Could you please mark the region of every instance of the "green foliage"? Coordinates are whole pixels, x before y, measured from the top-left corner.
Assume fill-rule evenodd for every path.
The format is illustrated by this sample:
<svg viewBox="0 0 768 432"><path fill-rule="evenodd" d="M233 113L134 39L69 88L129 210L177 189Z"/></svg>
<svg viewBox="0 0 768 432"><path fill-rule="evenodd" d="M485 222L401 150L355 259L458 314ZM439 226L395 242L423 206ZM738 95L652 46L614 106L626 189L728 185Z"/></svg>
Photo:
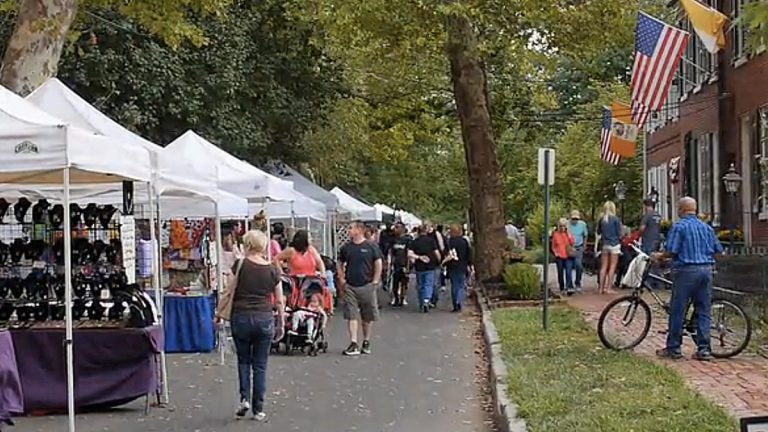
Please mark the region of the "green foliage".
<svg viewBox="0 0 768 432"><path fill-rule="evenodd" d="M748 29L748 45L753 53L766 46L766 41L768 41L768 2L762 1L754 1L746 4L745 6L743 19Z"/></svg>
<svg viewBox="0 0 768 432"><path fill-rule="evenodd" d="M531 249L524 252L524 262L528 264L544 264L544 250L542 246L536 246Z"/></svg>
<svg viewBox="0 0 768 432"><path fill-rule="evenodd" d="M547 331L542 330L541 308L512 309L498 310L493 316L501 341L501 349L508 372L507 383L511 399L518 403L518 413L525 421L530 432L566 431L571 432L617 431L667 432L672 431L692 431L721 432L739 430L734 420L723 410L689 388L679 374L666 366L629 352L613 352L601 348L594 329L585 323L582 314L576 310L556 307L550 309L550 325ZM663 416L659 413L675 413Z"/></svg>
<svg viewBox="0 0 768 432"><path fill-rule="evenodd" d="M148 36L148 30L117 11L105 10L98 12L109 22L86 15L80 23L90 28L88 34L82 34L60 62L59 77L87 100L111 117L158 144L166 144L188 129L194 129L208 139L240 157L258 163L277 158L290 162L304 162L308 156L301 144L305 132L324 117L327 105L334 101L343 89L339 68L316 47L310 44L311 29L288 13L280 0L268 0L257 2L233 1L224 11L226 20L213 16L191 18L196 26L208 35L207 44L201 48L192 43L181 43L176 50L157 38Z"/></svg>
<svg viewBox="0 0 768 432"><path fill-rule="evenodd" d="M541 286L540 277L537 269L533 265L522 263L508 264L504 270L504 280L508 291L514 300L528 300L539 299L541 292Z"/></svg>
<svg viewBox="0 0 768 432"><path fill-rule="evenodd" d="M552 201L550 208L550 224L547 230L545 232L544 227L545 211L543 203L537 205L534 211L527 220L526 229L526 233L531 243L536 246L541 246L543 242L544 236L548 234L556 225L559 219L566 216L567 209L558 201Z"/></svg>

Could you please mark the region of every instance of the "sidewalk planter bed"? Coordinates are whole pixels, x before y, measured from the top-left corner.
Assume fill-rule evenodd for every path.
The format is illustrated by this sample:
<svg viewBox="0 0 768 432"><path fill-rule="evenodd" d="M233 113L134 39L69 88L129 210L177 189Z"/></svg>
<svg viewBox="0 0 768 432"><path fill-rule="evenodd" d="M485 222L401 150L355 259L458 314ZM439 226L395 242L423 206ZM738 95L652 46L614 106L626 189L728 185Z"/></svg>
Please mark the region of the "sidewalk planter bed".
<svg viewBox="0 0 768 432"><path fill-rule="evenodd" d="M508 398L517 405L517 415L525 421L530 432L568 431L574 432L613 431L671 432L721 432L738 430L735 421L721 409L686 387L683 378L669 368L624 352L607 351L601 347L594 331L587 326L579 312L569 308L560 306L551 309L549 332L541 330L541 313L539 309L511 309L494 311L493 317L501 342L501 350L507 369L506 381L509 391Z"/></svg>

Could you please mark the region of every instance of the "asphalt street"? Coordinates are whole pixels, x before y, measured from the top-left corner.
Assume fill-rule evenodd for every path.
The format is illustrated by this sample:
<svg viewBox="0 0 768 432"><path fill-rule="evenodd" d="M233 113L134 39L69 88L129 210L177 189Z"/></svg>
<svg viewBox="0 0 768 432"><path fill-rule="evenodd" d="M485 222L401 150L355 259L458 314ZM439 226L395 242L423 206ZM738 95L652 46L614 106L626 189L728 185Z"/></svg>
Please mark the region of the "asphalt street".
<svg viewBox="0 0 768 432"><path fill-rule="evenodd" d="M269 416L265 423L234 419L237 381L234 354L227 354L225 366L220 365L218 354L181 354L168 356L171 402L168 408L153 408L148 416L144 414L144 401L140 400L106 413L77 415L77 432L183 432L292 431L329 432L355 431L368 432L485 432L491 430L483 406L482 388L477 373L479 359L473 334L477 327L476 319L468 311L461 315L449 313L450 305L441 304L439 310L426 314L418 313L413 301L407 308L398 310L385 306L374 330L371 355L350 358L340 355L348 342L343 320L338 315L329 322L330 351L317 357L273 355L270 359L266 410ZM66 432L66 416L16 418L17 425L7 431L30 432Z"/></svg>

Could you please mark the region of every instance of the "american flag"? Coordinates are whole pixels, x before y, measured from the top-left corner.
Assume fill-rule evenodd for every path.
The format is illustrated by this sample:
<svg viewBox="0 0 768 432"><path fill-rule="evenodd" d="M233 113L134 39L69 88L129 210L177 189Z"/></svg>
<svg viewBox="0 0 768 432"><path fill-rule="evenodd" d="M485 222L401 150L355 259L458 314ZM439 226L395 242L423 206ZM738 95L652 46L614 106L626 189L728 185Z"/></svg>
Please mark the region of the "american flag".
<svg viewBox="0 0 768 432"><path fill-rule="evenodd" d="M686 47L689 35L688 33L668 25L647 14L640 12L636 30L635 57L631 81L632 103L632 118L639 128L643 127L652 112L661 109L666 101L670 86L681 57Z"/></svg>
<svg viewBox="0 0 768 432"><path fill-rule="evenodd" d="M620 156L610 150L611 133L613 120L613 115L611 109L607 107L604 107L601 134L601 159L606 162L613 165L618 165L621 160Z"/></svg>

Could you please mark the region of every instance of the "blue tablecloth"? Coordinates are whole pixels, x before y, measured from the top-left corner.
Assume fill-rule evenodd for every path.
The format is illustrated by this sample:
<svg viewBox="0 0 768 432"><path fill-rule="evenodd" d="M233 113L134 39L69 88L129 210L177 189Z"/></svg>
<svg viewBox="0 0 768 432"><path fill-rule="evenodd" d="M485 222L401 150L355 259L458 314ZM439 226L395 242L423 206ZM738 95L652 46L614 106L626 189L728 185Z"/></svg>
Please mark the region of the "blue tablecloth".
<svg viewBox="0 0 768 432"><path fill-rule="evenodd" d="M213 351L215 346L214 315L215 296L164 296L164 303L165 350L169 353L185 353L208 352Z"/></svg>

